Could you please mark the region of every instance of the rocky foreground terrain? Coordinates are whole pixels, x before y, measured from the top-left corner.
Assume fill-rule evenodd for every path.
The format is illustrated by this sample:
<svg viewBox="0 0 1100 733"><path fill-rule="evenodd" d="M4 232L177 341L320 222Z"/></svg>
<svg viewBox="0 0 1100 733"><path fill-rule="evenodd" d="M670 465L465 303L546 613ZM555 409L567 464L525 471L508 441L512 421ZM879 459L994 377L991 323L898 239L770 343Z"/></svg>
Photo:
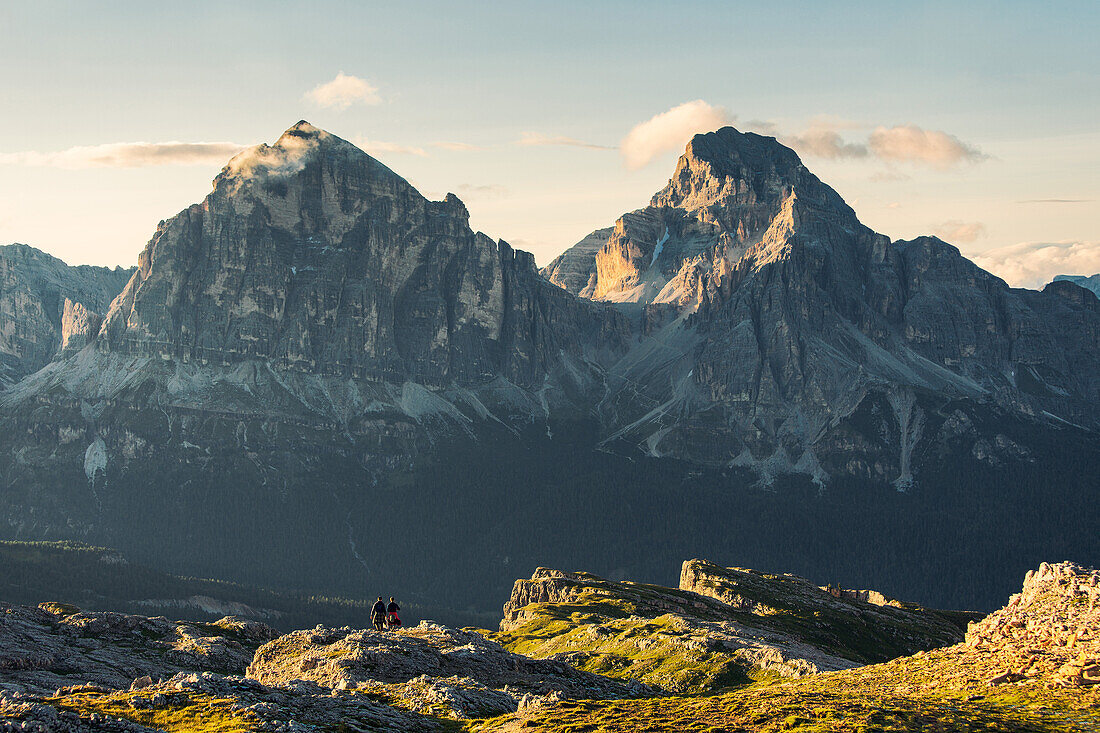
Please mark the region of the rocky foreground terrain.
<svg viewBox="0 0 1100 733"><path fill-rule="evenodd" d="M727 653L744 668L750 658L772 674L718 680L701 674L694 689L681 677L681 694L718 686L725 689L684 697L630 676L659 678L647 665L619 667L615 678L575 669L576 652L555 653L549 660L513 653L478 631L452 629L429 622L393 633L319 627L279 636L265 625L231 617L204 625L111 613L87 613L65 606L0 607L0 730L53 732L238 731L633 731L640 730L849 731L864 730L1073 731L1100 730L1100 573L1069 563L1039 566L1003 609L970 625L963 640L954 615L946 617L866 593L814 586L791 576L773 576L691 561L683 572L690 585L713 594L603 581L588 575L541 571L517 585L501 628L521 629L552 609L571 610L556 631L543 626L543 644L561 635L577 648L586 634L591 655L605 654L609 638L629 636L634 661L661 656L687 658L689 651ZM860 666L811 647L764 627L804 612L803 625L831 638L854 638L887 623L880 663ZM802 652L804 664L775 665L755 652L767 642L790 660ZM909 656L894 656L891 651L901 638L930 647ZM653 618L624 615L626 605L667 613ZM744 638L747 657L728 647L734 637ZM958 638L938 646L930 631ZM740 613L737 623L712 619ZM626 618L631 629L614 628Z"/></svg>
<svg viewBox="0 0 1100 733"><path fill-rule="evenodd" d="M641 730L707 731L1032 731L1100 731L1100 572L1068 563L1045 564L1027 574L1021 594L1014 595L1004 608L969 626L964 642L872 665L767 684L750 685L729 693L699 697L656 698L608 703L566 702L493 720L473 727L476 731L593 731L625 733Z"/></svg>

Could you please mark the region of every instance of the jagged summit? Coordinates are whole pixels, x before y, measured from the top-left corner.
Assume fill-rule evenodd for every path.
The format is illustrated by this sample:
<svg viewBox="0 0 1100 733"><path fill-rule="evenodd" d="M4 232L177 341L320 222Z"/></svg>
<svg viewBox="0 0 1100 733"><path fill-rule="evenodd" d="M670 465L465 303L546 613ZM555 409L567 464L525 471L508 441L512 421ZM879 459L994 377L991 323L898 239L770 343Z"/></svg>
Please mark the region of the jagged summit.
<svg viewBox="0 0 1100 733"><path fill-rule="evenodd" d="M590 318L591 304L572 302L539 278L532 257L470 229L467 207L451 193L442 201L429 201L401 176L344 139L301 120L272 143L256 145L234 157L214 181L214 190L203 200L161 224L139 258L139 269L109 308L93 347L99 353L227 365L253 360L303 373L434 384L488 380L503 373L522 383L543 383L548 369L566 353L581 353L591 339L573 330L567 335L556 330L568 322L596 333L605 325L602 317ZM542 327L541 319L554 320L555 328Z"/></svg>
<svg viewBox="0 0 1100 733"><path fill-rule="evenodd" d="M870 234L839 195L808 170L795 152L772 138L727 127L692 137L666 186L653 195L648 207L623 215L610 230L597 230L544 268L546 278L580 296L612 302L661 303L695 307L742 259L747 267L789 256L797 244L810 238L841 245L851 233Z"/></svg>
<svg viewBox="0 0 1100 733"><path fill-rule="evenodd" d="M728 125L716 131L694 136L679 159L674 173L667 186L652 197L651 205L681 208L694 213L705 220L720 224L725 230L745 240L762 231L778 213L784 201L793 195L801 202L854 217L854 213L837 193L823 183L804 166L796 153L773 138L751 133L742 133Z"/></svg>
<svg viewBox="0 0 1100 733"><path fill-rule="evenodd" d="M297 179L303 186L315 188L319 185L340 188L338 202L345 208L353 206L356 195L403 195L414 199L423 198L405 179L352 143L302 120L289 128L272 144L261 143L243 151L232 158L214 181L214 190L226 196L239 196L249 192L269 200L273 196L286 196Z"/></svg>

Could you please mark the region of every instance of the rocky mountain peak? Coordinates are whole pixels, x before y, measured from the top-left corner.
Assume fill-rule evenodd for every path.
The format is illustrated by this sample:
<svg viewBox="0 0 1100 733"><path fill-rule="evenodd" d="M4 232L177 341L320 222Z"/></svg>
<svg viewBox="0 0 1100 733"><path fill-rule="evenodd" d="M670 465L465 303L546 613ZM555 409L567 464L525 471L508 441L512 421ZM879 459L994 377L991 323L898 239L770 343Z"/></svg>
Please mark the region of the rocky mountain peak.
<svg viewBox="0 0 1100 733"><path fill-rule="evenodd" d="M784 200L796 193L800 199L830 209L843 210L854 219L855 215L840 196L809 171L794 151L773 138L728 127L694 136L678 162L669 184L652 197L649 205L676 207L692 211L703 220L717 223L743 240L764 229L779 210Z"/></svg>
<svg viewBox="0 0 1100 733"><path fill-rule="evenodd" d="M780 210L785 200L796 194L800 202L856 216L839 195L806 169L796 153L773 138L752 133L743 133L728 125L714 132L696 135L688 144L668 184L651 199L651 206L675 207L693 212L702 220L718 224L742 241L763 231Z"/></svg>
<svg viewBox="0 0 1100 733"><path fill-rule="evenodd" d="M506 364L515 366L514 377L542 381L547 360L557 359L558 347L534 342L542 334L531 315L586 320L587 304L537 302L544 287L530 256L469 229L469 211L455 194L430 202L407 181L351 143L303 121L286 130L272 145L260 144L234 157L215 180L212 194L161 225L139 259L139 271L107 313L99 350L221 363L259 360L304 372L401 381L411 378L434 384L497 375ZM559 306L576 313L558 315Z"/></svg>
<svg viewBox="0 0 1100 733"><path fill-rule="evenodd" d="M298 213L304 210L309 221L317 224L346 222L371 207L394 206L401 211L425 207L427 201L409 183L386 166L350 142L318 128L303 120L288 129L272 144L260 144L243 151L229 161L214 182L214 198L234 199L233 214L247 213L257 202L261 203L277 224L293 226ZM344 231L338 226L336 230L323 232L329 239L338 238Z"/></svg>

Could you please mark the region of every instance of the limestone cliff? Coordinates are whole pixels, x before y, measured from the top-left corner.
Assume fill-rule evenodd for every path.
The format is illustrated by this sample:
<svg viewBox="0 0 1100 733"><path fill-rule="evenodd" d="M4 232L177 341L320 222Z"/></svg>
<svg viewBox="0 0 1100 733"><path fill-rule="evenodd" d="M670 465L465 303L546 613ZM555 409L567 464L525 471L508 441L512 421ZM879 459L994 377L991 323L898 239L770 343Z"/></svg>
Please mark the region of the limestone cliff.
<svg viewBox="0 0 1100 733"><path fill-rule="evenodd" d="M39 369L51 360L62 346L67 300L88 311L104 311L126 283L134 269L81 266L70 266L55 257L23 244L0 246L0 390Z"/></svg>

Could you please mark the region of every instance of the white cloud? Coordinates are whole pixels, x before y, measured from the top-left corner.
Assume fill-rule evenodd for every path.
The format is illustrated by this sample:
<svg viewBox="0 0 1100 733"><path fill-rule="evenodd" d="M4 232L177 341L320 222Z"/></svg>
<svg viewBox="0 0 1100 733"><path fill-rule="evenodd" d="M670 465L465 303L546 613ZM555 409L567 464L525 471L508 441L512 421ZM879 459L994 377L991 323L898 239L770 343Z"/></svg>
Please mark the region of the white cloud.
<svg viewBox="0 0 1100 733"><path fill-rule="evenodd" d="M593 149L613 150L615 147L596 144L587 142L574 138L563 136L551 136L536 132L522 132L520 139L514 143L520 146L572 146Z"/></svg>
<svg viewBox="0 0 1100 733"><path fill-rule="evenodd" d="M799 154L830 159L849 158L862 158L867 157L869 152L867 146L863 144L845 142L837 131L823 127L812 127L800 134L785 137L783 142L796 150Z"/></svg>
<svg viewBox="0 0 1100 733"><path fill-rule="evenodd" d="M968 243L973 242L985 234L985 225L979 222L965 222L958 220L950 220L936 226L932 230L935 235L948 242L954 243L959 242Z"/></svg>
<svg viewBox="0 0 1100 733"><path fill-rule="evenodd" d="M886 161L904 162L928 165L938 169L945 170L965 162L974 162L987 158L982 152L946 132L923 129L915 125L902 125L889 128L879 126L869 135L868 144L871 152L877 157Z"/></svg>
<svg viewBox="0 0 1100 733"><path fill-rule="evenodd" d="M1006 280L1011 286L1041 288L1059 274L1077 274L1088 275L1100 273L1100 241L1063 241L1059 242L1028 242L984 251L970 257L976 264Z"/></svg>
<svg viewBox="0 0 1100 733"><path fill-rule="evenodd" d="M358 77L344 74L341 70L332 81L319 85L305 94L306 99L320 106L342 110L346 109L354 104L376 105L381 103L381 98L378 94L378 89L366 80Z"/></svg>
<svg viewBox="0 0 1100 733"><path fill-rule="evenodd" d="M627 167L633 169L642 168L662 153L683 148L693 135L703 132L710 132L732 123L735 117L722 107L713 106L700 99L676 106L637 125L623 138L620 148Z"/></svg>
<svg viewBox="0 0 1100 733"><path fill-rule="evenodd" d="M63 151L46 152L30 151L0 154L0 165L15 165L72 169L81 169L103 167L126 168L175 165L221 165L248 146L231 142L197 142L189 143L172 141L159 143L139 142L115 143L92 146L76 146Z"/></svg>
<svg viewBox="0 0 1100 733"><path fill-rule="evenodd" d="M387 153L416 155L422 157L427 157L428 153L423 148L415 146L410 146L392 142L373 140L360 136L352 140L353 144L365 151L372 154L383 154Z"/></svg>

